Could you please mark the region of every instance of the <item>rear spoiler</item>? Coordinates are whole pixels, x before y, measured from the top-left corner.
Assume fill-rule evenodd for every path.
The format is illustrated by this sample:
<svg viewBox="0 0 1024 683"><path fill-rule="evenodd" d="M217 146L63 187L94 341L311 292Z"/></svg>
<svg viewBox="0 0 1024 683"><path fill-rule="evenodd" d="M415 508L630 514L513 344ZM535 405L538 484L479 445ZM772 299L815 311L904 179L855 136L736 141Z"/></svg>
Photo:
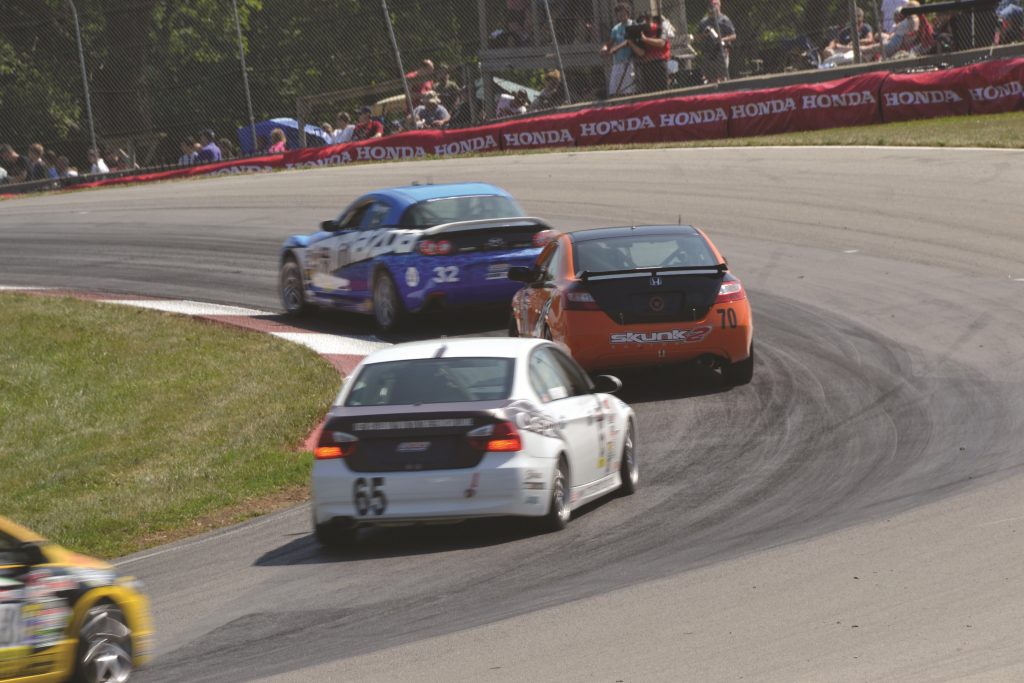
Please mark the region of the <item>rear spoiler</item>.
<svg viewBox="0 0 1024 683"><path fill-rule="evenodd" d="M509 228L536 228L540 230L553 230L552 226L541 219L534 217L510 217L494 219L493 218L454 222L433 226L422 231L424 236L431 236L443 233L486 230L499 230Z"/></svg>
<svg viewBox="0 0 1024 683"><path fill-rule="evenodd" d="M605 271L582 271L577 276L582 280L615 279L642 276L654 277L660 275L721 275L728 271L728 264L724 262L713 266L666 266Z"/></svg>

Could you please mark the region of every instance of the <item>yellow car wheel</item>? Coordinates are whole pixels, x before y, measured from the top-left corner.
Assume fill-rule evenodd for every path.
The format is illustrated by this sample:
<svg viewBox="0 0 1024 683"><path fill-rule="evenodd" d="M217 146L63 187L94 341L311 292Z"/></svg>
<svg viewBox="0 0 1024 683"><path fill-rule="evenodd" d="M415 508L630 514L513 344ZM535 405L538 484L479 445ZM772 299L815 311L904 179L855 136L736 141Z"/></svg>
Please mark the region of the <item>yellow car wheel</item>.
<svg viewBox="0 0 1024 683"><path fill-rule="evenodd" d="M75 679L76 683L124 683L132 674L131 633L121 609L109 602L103 602L89 608L80 631Z"/></svg>

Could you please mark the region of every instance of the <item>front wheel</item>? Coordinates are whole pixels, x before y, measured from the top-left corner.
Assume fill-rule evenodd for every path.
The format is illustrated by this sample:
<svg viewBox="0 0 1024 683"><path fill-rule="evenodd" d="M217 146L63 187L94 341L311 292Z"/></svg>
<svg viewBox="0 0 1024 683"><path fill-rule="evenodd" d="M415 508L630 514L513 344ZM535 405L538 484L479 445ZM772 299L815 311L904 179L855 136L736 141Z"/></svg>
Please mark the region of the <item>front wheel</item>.
<svg viewBox="0 0 1024 683"><path fill-rule="evenodd" d="M288 256L282 264L279 279L279 288L281 301L287 315L297 317L309 313L310 307L305 298L304 286L300 267L294 258Z"/></svg>
<svg viewBox="0 0 1024 683"><path fill-rule="evenodd" d="M373 305L374 315L381 331L388 332L396 330L402 324L405 313L397 287L391 275L385 271L381 271L374 280L373 293Z"/></svg>
<svg viewBox="0 0 1024 683"><path fill-rule="evenodd" d="M131 633L121 609L110 603L100 603L89 608L79 633L79 640L74 680L78 683L123 683L130 678L132 671L132 654Z"/></svg>
<svg viewBox="0 0 1024 683"><path fill-rule="evenodd" d="M722 368L722 373L723 377L728 384L732 386L738 386L747 384L751 382L754 368L754 348L752 342L749 357L742 361L731 363Z"/></svg>
<svg viewBox="0 0 1024 683"><path fill-rule="evenodd" d="M620 465L620 478L621 486L620 491L622 495L631 495L637 491L639 480L639 473L636 449L635 429L632 422L629 421L625 437Z"/></svg>

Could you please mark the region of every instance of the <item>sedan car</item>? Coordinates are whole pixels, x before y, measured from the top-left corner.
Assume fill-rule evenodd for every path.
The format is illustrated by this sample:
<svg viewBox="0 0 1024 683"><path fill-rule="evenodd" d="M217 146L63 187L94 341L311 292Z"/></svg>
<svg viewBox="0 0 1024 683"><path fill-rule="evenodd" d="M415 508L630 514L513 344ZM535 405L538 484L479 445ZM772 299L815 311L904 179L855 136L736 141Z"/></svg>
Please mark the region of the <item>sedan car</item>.
<svg viewBox="0 0 1024 683"><path fill-rule="evenodd" d="M365 358L345 384L322 429L312 470L312 512L316 538L327 547L350 543L361 526L457 521L474 517L506 515L537 518L548 531L566 526L572 510L612 491L634 492L638 483L636 419L630 407L609 393L622 386L613 376L600 376L593 382L562 348L546 340L491 338L446 339L402 344L375 352Z"/></svg>
<svg viewBox="0 0 1024 683"><path fill-rule="evenodd" d="M88 682L127 681L133 669L149 659L151 631L148 602L135 579L117 576L112 566L99 560L71 552L0 515L0 679L31 682L74 680Z"/></svg>
<svg viewBox="0 0 1024 683"><path fill-rule="evenodd" d="M380 328L387 332L401 325L407 314L422 311L433 303L450 307L507 304L518 287L507 279L509 267L531 264L552 233L547 223L527 216L508 192L483 182L439 185L418 185L380 190L358 198L335 220L324 221L316 234L290 236L281 249L279 287L283 306L288 314L302 314L314 307L334 308L374 315Z"/></svg>
<svg viewBox="0 0 1024 683"><path fill-rule="evenodd" d="M546 338L565 344L579 363L589 371L696 360L720 368L725 381L735 386L751 382L754 364L753 329L750 305L741 282L731 273L724 258L701 230L692 226L674 225L590 229L563 234L546 246L532 267L511 269L509 277L526 284L513 298L509 329L510 336Z"/></svg>

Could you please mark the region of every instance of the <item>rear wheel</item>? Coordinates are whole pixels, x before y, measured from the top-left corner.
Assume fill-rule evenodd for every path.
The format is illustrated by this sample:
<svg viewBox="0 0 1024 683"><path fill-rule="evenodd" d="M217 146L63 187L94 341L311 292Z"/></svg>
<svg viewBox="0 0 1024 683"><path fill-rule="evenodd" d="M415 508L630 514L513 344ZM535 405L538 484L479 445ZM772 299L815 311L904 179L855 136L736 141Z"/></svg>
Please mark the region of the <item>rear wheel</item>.
<svg viewBox="0 0 1024 683"><path fill-rule="evenodd" d="M123 683L130 678L132 671L132 657L131 632L120 608L107 601L90 607L86 614L80 631L74 680L79 683Z"/></svg>
<svg viewBox="0 0 1024 683"><path fill-rule="evenodd" d="M324 523L314 523L314 534L321 546L328 550L340 550L352 546L356 540L357 530L351 520L335 518Z"/></svg>
<svg viewBox="0 0 1024 683"><path fill-rule="evenodd" d="M733 386L738 386L748 384L752 379L754 367L754 348L752 342L749 357L744 360L726 365L722 370L723 377L727 383Z"/></svg>
<svg viewBox="0 0 1024 683"><path fill-rule="evenodd" d="M542 520L541 526L543 530L552 532L561 530L565 528L571 516L570 495L570 487L567 466L564 459L560 458L556 467L552 485L550 504L548 513Z"/></svg>
<svg viewBox="0 0 1024 683"><path fill-rule="evenodd" d="M619 472L621 484L620 492L624 495L631 495L637 491L639 480L639 472L636 451L635 429L632 422L629 422L626 432Z"/></svg>
<svg viewBox="0 0 1024 683"><path fill-rule="evenodd" d="M282 304L287 315L299 317L309 312L311 306L305 301L304 286L301 271L297 261L289 255L282 264L279 279L279 290Z"/></svg>
<svg viewBox="0 0 1024 683"><path fill-rule="evenodd" d="M381 331L388 332L396 330L402 323L405 313L397 287L391 275L386 271L380 271L374 281L373 290L373 310L378 325Z"/></svg>

